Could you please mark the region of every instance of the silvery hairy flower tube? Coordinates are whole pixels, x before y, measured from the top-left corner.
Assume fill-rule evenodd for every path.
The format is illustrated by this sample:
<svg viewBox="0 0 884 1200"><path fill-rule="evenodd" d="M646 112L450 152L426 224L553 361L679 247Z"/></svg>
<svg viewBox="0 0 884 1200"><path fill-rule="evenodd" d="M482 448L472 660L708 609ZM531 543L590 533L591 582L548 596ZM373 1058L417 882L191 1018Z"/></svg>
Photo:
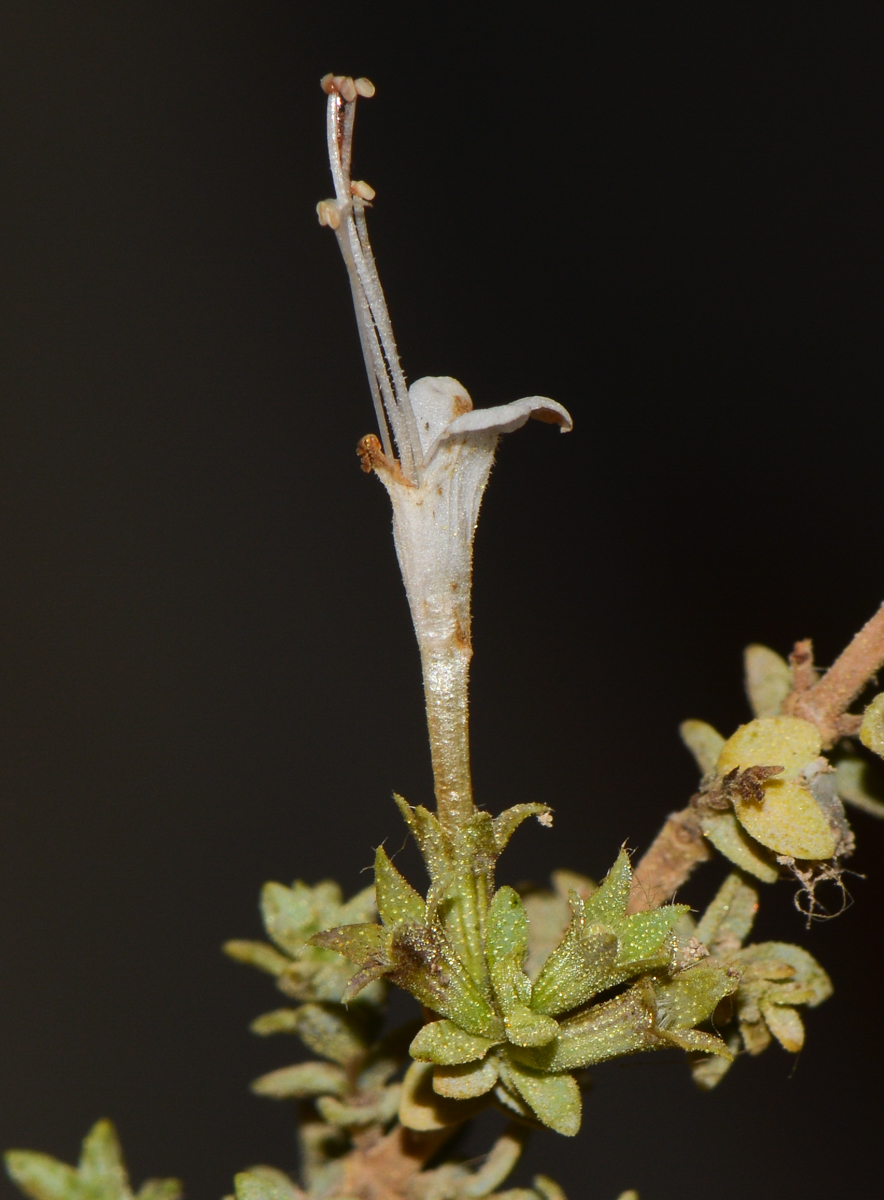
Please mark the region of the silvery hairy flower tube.
<svg viewBox="0 0 884 1200"><path fill-rule="evenodd" d="M523 426L530 416L559 426L563 433L573 428L566 408L546 397L531 397L476 411L464 386L450 377L426 377L407 387L367 232L365 209L376 193L367 183L350 179L354 117L358 97L370 97L376 89L368 80L329 75L321 83L328 96L327 135L335 197L317 204L320 223L334 229L348 270L361 342L380 432L367 435L358 445L364 471L374 471L387 489L393 508L394 540L421 655L436 797L441 820L457 826L474 813L469 758L468 725L468 678L471 653L471 592L472 550L479 509L500 435Z"/></svg>

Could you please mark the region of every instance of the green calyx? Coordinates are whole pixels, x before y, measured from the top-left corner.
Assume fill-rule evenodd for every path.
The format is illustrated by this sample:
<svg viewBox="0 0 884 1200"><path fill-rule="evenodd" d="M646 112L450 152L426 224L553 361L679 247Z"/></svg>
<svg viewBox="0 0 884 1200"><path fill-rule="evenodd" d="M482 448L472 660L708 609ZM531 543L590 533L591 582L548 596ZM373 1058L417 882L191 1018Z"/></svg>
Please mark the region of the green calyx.
<svg viewBox="0 0 884 1200"><path fill-rule="evenodd" d="M494 888L494 865L514 829L528 816L546 814L544 806L519 805L495 819L481 812L459 829L445 828L430 812L398 802L431 875L426 900L402 877L381 847L375 857L375 887L380 923L358 922L313 934L310 945L342 955L359 968L342 993L346 1003L375 981L385 977L417 998L436 1017L422 1027L409 1047L414 1063L406 1076L398 1115L405 1126L426 1131L459 1122L488 1103L567 1135L577 1133L581 1117L580 1090L571 1072L619 1055L671 1045L730 1058L728 1047L712 1033L696 1029L737 986L739 969L709 964L678 966L675 928L688 909L676 904L627 916L632 871L625 850L598 889L581 877L570 877L567 926L554 940L541 920L537 929L549 950L532 971L532 923L520 895L511 887ZM631 981L632 987L616 996L611 991Z"/></svg>

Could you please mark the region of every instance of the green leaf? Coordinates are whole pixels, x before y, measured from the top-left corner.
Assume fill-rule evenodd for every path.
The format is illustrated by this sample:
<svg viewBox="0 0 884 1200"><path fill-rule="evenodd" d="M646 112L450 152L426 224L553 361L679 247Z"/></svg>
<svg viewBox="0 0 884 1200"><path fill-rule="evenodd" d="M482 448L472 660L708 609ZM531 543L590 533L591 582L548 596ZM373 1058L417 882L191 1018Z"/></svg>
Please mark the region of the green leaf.
<svg viewBox="0 0 884 1200"><path fill-rule="evenodd" d="M532 816L541 817L551 815L552 811L547 805L535 803L527 803L513 806L499 814L493 821L494 839L498 854L502 853L516 829L527 819Z"/></svg>
<svg viewBox="0 0 884 1200"><path fill-rule="evenodd" d="M567 1200L565 1193L561 1186L550 1178L544 1175L536 1175L532 1181L534 1189L538 1193L542 1200ZM636 1195L635 1200L639 1200Z"/></svg>
<svg viewBox="0 0 884 1200"><path fill-rule="evenodd" d="M715 956L726 957L737 951L751 930L759 906L757 890L742 881L739 875L732 873L726 879L707 908L696 929L696 936Z"/></svg>
<svg viewBox="0 0 884 1200"><path fill-rule="evenodd" d="M613 932L598 925L587 929L584 914L584 903L576 894L571 893L572 919L565 937L547 961L533 986L531 1005L534 1011L550 1016L567 1011L584 1003L607 985L618 951L618 940Z"/></svg>
<svg viewBox="0 0 884 1200"><path fill-rule="evenodd" d="M303 947L308 937L318 926L313 889L297 880L291 889L273 881L265 884L261 893L261 909L266 930L272 941L289 956L295 957Z"/></svg>
<svg viewBox="0 0 884 1200"><path fill-rule="evenodd" d="M693 1079L695 1083L701 1090L708 1091L715 1087L720 1082L731 1066L733 1061L741 1046L740 1034L735 1030L731 1030L725 1039L731 1058L715 1055L705 1054L693 1056L690 1064Z"/></svg>
<svg viewBox="0 0 884 1200"><path fill-rule="evenodd" d="M442 1065L456 1065L484 1058L488 1051L499 1043L492 1039L468 1033L450 1020L444 1019L425 1024L410 1044L409 1052L412 1058Z"/></svg>
<svg viewBox="0 0 884 1200"><path fill-rule="evenodd" d="M686 1029L682 1030L667 1030L663 1032L667 1041L688 1052L700 1052L718 1056L728 1061L732 1061L733 1054L725 1041L713 1034L695 1029Z"/></svg>
<svg viewBox="0 0 884 1200"><path fill-rule="evenodd" d="M472 1100L452 1100L440 1095L433 1090L433 1073L436 1068L431 1063L413 1062L406 1073L403 1083L399 1109L399 1120L406 1128L422 1132L426 1132L443 1129L469 1119L488 1106L489 1097L484 1095Z"/></svg>
<svg viewBox="0 0 884 1200"><path fill-rule="evenodd" d="M523 1047L544 1046L558 1036L559 1028L558 1024L553 1018L534 1012L526 1005L517 1003L510 1008L505 1017L505 1024L508 1040L517 1046Z"/></svg>
<svg viewBox="0 0 884 1200"><path fill-rule="evenodd" d="M725 742L724 737L708 723L693 718L680 723L679 730L682 741L693 756L702 776L714 774L720 752Z"/></svg>
<svg viewBox="0 0 884 1200"><path fill-rule="evenodd" d="M792 944L777 942L767 942L750 945L734 956L741 965L753 966L757 969L767 963L786 963L794 972L793 980L808 990L809 998L806 1002L809 1007L816 1007L832 995L833 987L830 977L811 954L802 947Z"/></svg>
<svg viewBox="0 0 884 1200"><path fill-rule="evenodd" d="M76 1169L47 1155L23 1151L9 1151L5 1157L8 1172L18 1187L34 1200L133 1200L122 1152L114 1127L110 1121L102 1120L94 1125L83 1141L79 1164ZM146 1181L138 1193L137 1200L179 1200L183 1187L177 1179L153 1179Z"/></svg>
<svg viewBox="0 0 884 1200"><path fill-rule="evenodd" d="M498 1078L498 1064L496 1056L493 1055L480 1061L457 1065L440 1065L435 1067L433 1073L433 1088L436 1093L447 1098L457 1100L469 1100L485 1095L496 1085Z"/></svg>
<svg viewBox="0 0 884 1200"><path fill-rule="evenodd" d="M375 863L375 885L379 915L385 926L392 927L405 921L421 924L426 920L426 905L423 899L395 868L382 846L376 850Z"/></svg>
<svg viewBox="0 0 884 1200"><path fill-rule="evenodd" d="M515 1167L521 1155L528 1133L526 1128L517 1126L511 1122L506 1132L497 1139L479 1168L467 1176L466 1180L458 1186L457 1194L458 1200L474 1200L489 1196L499 1184L503 1182ZM495 1200L499 1200L499 1194L495 1192Z"/></svg>
<svg viewBox="0 0 884 1200"><path fill-rule="evenodd" d="M436 818L423 806L412 807L400 796L394 794L394 799L416 842L427 867L431 879L435 881L445 876L450 868L450 857L444 831Z"/></svg>
<svg viewBox="0 0 884 1200"><path fill-rule="evenodd" d="M772 854L753 839L740 824L732 811L704 813L700 823L704 835L721 854L734 864L765 883L776 883L780 873Z"/></svg>
<svg viewBox="0 0 884 1200"><path fill-rule="evenodd" d="M341 1068L330 1063L306 1062L273 1071L255 1080L250 1087L256 1094L278 1099L301 1098L327 1094L342 1096L347 1087L347 1075Z"/></svg>
<svg viewBox="0 0 884 1200"><path fill-rule="evenodd" d="M545 1048L511 1052L520 1058L542 1069L568 1071L639 1051L657 1048L661 1043L655 1032L655 1013L645 986L638 984L611 1000L594 1006L585 1012L560 1022L558 1039Z"/></svg>
<svg viewBox="0 0 884 1200"><path fill-rule="evenodd" d="M876 773L873 768L873 764L855 755L846 755L834 763L836 774L836 786L838 794L844 801L878 818L884 818L884 791L881 780L880 772Z"/></svg>
<svg viewBox="0 0 884 1200"><path fill-rule="evenodd" d="M486 940L487 954L491 965L509 958L517 968L521 968L528 947L528 918L520 898L512 887L502 887L496 891L488 911Z"/></svg>
<svg viewBox="0 0 884 1200"><path fill-rule="evenodd" d="M316 1054L344 1066L357 1062L364 1057L378 1028L378 1023L373 1012L364 1005L355 1005L348 1009L336 1004L307 1003L297 1011L297 1032L306 1046Z"/></svg>
<svg viewBox="0 0 884 1200"><path fill-rule="evenodd" d="M567 1074L552 1074L542 1070L537 1070L511 1058L501 1065L501 1075L505 1083L518 1093L543 1124L566 1136L574 1136L578 1131L581 1123L582 1107L579 1088L573 1077Z"/></svg>
<svg viewBox="0 0 884 1200"><path fill-rule="evenodd" d="M297 1033L297 1016L298 1010L290 1008L282 1008L261 1015L253 1020L250 1026L250 1031L260 1036L267 1036L277 1033Z"/></svg>
<svg viewBox="0 0 884 1200"><path fill-rule="evenodd" d="M585 902L585 915L587 923L606 925L616 928L624 918L632 881L632 874L629 856L625 850L621 850L615 863L599 887Z"/></svg>
<svg viewBox="0 0 884 1200"><path fill-rule="evenodd" d="M803 1048L805 1032L801 1016L795 1008L783 1005L761 1003L760 1008L765 1021L770 1031L784 1049L792 1053L797 1053Z"/></svg>
<svg viewBox="0 0 884 1200"><path fill-rule="evenodd" d="M659 1028L664 1031L675 1031L689 1029L710 1017L720 1000L736 991L739 983L739 972L726 970L714 964L701 963L677 974L670 982L654 982Z"/></svg>
<svg viewBox="0 0 884 1200"><path fill-rule="evenodd" d="M792 689L792 672L788 662L774 651L763 645L753 644L746 647L744 654L745 684L747 695L755 717L772 717L778 715L786 698Z"/></svg>
<svg viewBox="0 0 884 1200"><path fill-rule="evenodd" d="M497 1037L502 1031L500 1022L487 1001L453 952L442 930L436 925L408 925L399 927L393 932L391 956L395 965L389 973L391 980L417 998L422 1004L451 1019L468 1032L488 1037Z"/></svg>
<svg viewBox="0 0 884 1200"><path fill-rule="evenodd" d="M145 1182L136 1194L136 1200L180 1200L183 1195L183 1184L176 1178L160 1178L158 1179L150 1179Z"/></svg>
<svg viewBox="0 0 884 1200"><path fill-rule="evenodd" d="M860 740L866 747L878 755L884 758L884 693L879 693L865 709L859 733Z"/></svg>
<svg viewBox="0 0 884 1200"><path fill-rule="evenodd" d="M377 914L377 909L374 884L372 884L353 896L350 900L341 906L333 924L350 924L371 922Z"/></svg>
<svg viewBox="0 0 884 1200"><path fill-rule="evenodd" d="M396 1116L400 1101L401 1085L395 1084L382 1090L375 1100L369 1103L348 1104L332 1096L321 1096L316 1102L317 1109L324 1120L337 1127L350 1129L364 1127L373 1124L385 1125Z"/></svg>
<svg viewBox="0 0 884 1200"><path fill-rule="evenodd" d="M290 960L266 943L246 940L230 940L223 944L223 952L235 960L255 967L277 977L281 975L290 966Z"/></svg>
<svg viewBox="0 0 884 1200"><path fill-rule="evenodd" d="M131 1195L121 1147L114 1126L109 1120L101 1120L96 1123L84 1139L79 1166L80 1178L86 1186L97 1194L108 1199Z"/></svg>
<svg viewBox="0 0 884 1200"><path fill-rule="evenodd" d="M629 968L631 974L668 964L671 956L671 940L670 935L681 916L690 911L688 905L668 905L636 914L626 920L618 932L619 947L615 966L619 968Z"/></svg>
<svg viewBox="0 0 884 1200"><path fill-rule="evenodd" d="M237 1200L302 1200L304 1193L282 1172L270 1167L258 1166L236 1175L234 1181Z"/></svg>
<svg viewBox="0 0 884 1200"><path fill-rule="evenodd" d="M35 1200L87 1200L88 1192L76 1169L42 1153L13 1150L5 1153L5 1165L10 1176L23 1193Z"/></svg>
<svg viewBox="0 0 884 1200"><path fill-rule="evenodd" d="M335 951L358 966L366 966L380 960L388 961L389 934L380 926L372 923L364 923L338 927L313 934L310 940L311 945Z"/></svg>

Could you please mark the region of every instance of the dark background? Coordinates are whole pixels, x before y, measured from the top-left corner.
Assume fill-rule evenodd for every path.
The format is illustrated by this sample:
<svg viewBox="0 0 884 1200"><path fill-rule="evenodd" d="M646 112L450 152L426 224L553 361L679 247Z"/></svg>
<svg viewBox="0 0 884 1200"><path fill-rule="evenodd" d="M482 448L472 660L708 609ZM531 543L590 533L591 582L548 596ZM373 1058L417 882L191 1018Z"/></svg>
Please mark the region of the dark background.
<svg viewBox="0 0 884 1200"><path fill-rule="evenodd" d="M408 376L456 375L482 405L543 392L569 406L577 426L567 439L535 424L503 443L477 539L473 729L477 798L494 811L516 801L551 801L556 829L524 829L501 865L505 882L567 866L601 876L624 838L640 851L696 782L675 728L688 715L731 729L745 718L739 651L752 639L786 652L794 638L813 634L825 665L884 598L881 513L882 41L878 6L774 4L460 6L7 0L0 15L2 427L0 431L0 1057L3 1144L45 1149L69 1160L97 1116L115 1118L135 1176L181 1174L193 1200L221 1196L235 1171L258 1160L294 1167L290 1108L249 1096L248 1080L296 1057L292 1041L253 1039L246 1022L279 1002L269 980L221 957L225 937L259 935L256 894L263 880L337 876L349 892L365 884L374 845L405 840L389 793L431 801L418 665L380 486L359 472L354 446L373 425L344 268L313 206L330 193L319 77L327 70L370 75L379 95L359 109L355 172L378 188L372 233ZM796 1062L777 1048L738 1065L713 1095L696 1093L679 1058L650 1057L598 1069L577 1140L538 1135L517 1180L548 1169L576 1200L605 1200L634 1185L645 1199L827 1196L870 1191L880 1174L880 929L884 828L858 813L853 909L806 933L785 886L767 891L758 936L801 940L834 974L836 996L808 1018L808 1046ZM702 905L726 872L721 862L701 874L685 896ZM420 880L411 850L399 860Z"/></svg>

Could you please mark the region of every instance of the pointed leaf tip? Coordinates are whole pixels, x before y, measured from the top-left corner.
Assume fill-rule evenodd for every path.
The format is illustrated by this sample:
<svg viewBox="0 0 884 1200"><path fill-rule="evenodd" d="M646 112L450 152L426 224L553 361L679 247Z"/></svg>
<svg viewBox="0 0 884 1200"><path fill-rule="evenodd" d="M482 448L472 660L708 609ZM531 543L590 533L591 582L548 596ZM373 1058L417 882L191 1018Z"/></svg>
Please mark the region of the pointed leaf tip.
<svg viewBox="0 0 884 1200"><path fill-rule="evenodd" d="M375 883L378 911L385 926L392 927L405 921L409 921L420 924L424 921L426 913L426 905L423 899L396 869L383 847L379 846L376 852L375 861Z"/></svg>

